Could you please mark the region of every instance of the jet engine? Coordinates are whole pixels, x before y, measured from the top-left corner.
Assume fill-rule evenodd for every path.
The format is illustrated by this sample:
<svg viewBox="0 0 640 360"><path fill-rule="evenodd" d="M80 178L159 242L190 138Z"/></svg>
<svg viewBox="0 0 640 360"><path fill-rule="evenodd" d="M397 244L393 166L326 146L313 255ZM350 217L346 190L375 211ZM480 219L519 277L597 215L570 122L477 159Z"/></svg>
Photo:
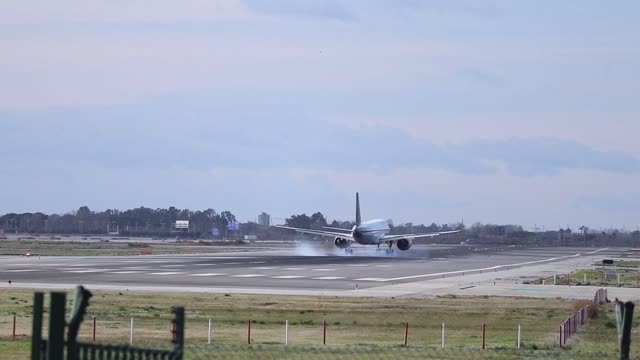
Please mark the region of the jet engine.
<svg viewBox="0 0 640 360"><path fill-rule="evenodd" d="M412 245L412 240L410 239L399 239L401 240L397 240L397 248L400 250L405 251L410 249Z"/></svg>
<svg viewBox="0 0 640 360"><path fill-rule="evenodd" d="M345 248L349 247L349 242L347 239L336 237L334 241L335 246L341 249L345 249Z"/></svg>

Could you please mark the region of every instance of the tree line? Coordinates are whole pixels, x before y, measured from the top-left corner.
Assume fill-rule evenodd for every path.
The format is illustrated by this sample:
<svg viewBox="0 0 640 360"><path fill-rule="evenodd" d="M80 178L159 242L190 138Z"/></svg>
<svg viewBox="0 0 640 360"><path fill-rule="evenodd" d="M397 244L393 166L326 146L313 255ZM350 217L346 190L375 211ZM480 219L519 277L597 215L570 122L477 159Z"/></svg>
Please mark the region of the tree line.
<svg viewBox="0 0 640 360"><path fill-rule="evenodd" d="M154 209L143 207L122 211L114 209L110 209L100 212L93 211L86 206L82 206L76 211L65 214L24 213L20 214L11 213L0 216L0 232L11 233L72 234L101 235L109 233L125 236L170 237L210 239L227 237L241 239L246 235L255 235L259 239L293 239L305 237L292 231L269 226L262 226L252 222L240 223L238 230L227 231L228 225L237 222L236 216L230 211L217 212L213 209L199 210L179 209L174 207ZM576 230L564 229L535 232L524 230L520 225L504 225L475 223L467 228L463 223L444 224L440 225L433 223L429 225L408 223L395 225L392 220L387 220L392 235L439 232L457 230L464 230L454 236L440 237L437 242L480 244L500 243L509 244L570 246L607 246L618 245L635 247L640 245L640 230L630 231L621 231L616 229L596 230L583 226ZM285 220L286 226L320 230L326 227L352 229L355 222L334 220L330 223L320 211L310 215L304 214L294 214ZM189 229L176 230L173 226L177 220L189 220Z"/></svg>
<svg viewBox="0 0 640 360"><path fill-rule="evenodd" d="M14 213L6 214L0 217L0 227L4 232L70 234L95 234L118 233L125 236L170 236L178 231L172 226L179 220L189 220L189 228L182 232L192 237L205 236L212 233L213 228L218 229L219 234L224 234L228 224L236 222L236 216L229 211L217 212L213 209L194 211L172 207L155 209L143 207L123 211L111 209L100 212L91 211L87 206L83 206L71 213L60 215L56 214L48 215L40 212L16 214Z"/></svg>

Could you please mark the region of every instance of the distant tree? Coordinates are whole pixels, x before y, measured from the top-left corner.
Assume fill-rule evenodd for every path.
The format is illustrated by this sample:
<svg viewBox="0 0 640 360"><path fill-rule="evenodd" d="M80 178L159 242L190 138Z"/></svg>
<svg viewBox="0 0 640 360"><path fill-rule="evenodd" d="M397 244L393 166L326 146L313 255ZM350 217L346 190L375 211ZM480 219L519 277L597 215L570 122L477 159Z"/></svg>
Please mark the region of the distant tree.
<svg viewBox="0 0 640 360"><path fill-rule="evenodd" d="M311 218L305 214L300 214L302 215L293 215L289 218L286 219L285 222L287 226L309 229L311 228Z"/></svg>
<svg viewBox="0 0 640 360"><path fill-rule="evenodd" d="M316 229L320 229L325 226L327 226L327 222L325 217L324 216L321 212L317 212L311 215L310 219L311 223L310 224L310 228Z"/></svg>
<svg viewBox="0 0 640 360"><path fill-rule="evenodd" d="M631 242L631 246L635 248L637 246L638 242L640 239L640 230L635 230L630 234Z"/></svg>
<svg viewBox="0 0 640 360"><path fill-rule="evenodd" d="M440 227L437 224L433 223L432 224L427 227L426 226L426 231L429 232L438 232L440 231Z"/></svg>

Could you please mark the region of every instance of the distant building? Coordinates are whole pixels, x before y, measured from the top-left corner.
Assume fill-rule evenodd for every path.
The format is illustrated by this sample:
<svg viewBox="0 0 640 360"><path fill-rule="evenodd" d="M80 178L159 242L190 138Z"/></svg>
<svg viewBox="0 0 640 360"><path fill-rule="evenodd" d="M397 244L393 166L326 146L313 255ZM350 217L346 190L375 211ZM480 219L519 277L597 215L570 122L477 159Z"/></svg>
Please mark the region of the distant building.
<svg viewBox="0 0 640 360"><path fill-rule="evenodd" d="M258 215L258 224L264 226L270 226L271 224L270 215L264 212L262 212L262 213Z"/></svg>

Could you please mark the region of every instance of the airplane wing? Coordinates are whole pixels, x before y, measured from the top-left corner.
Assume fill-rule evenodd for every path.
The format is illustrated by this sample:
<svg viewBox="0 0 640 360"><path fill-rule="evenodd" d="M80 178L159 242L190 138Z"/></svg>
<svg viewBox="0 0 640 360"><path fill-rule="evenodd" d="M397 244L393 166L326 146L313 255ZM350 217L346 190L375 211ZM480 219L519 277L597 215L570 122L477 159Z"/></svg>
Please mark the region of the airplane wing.
<svg viewBox="0 0 640 360"><path fill-rule="evenodd" d="M343 233L330 231L316 230L298 228L285 226L275 225L275 227L285 229L294 230L301 233L308 234L323 236L332 237L339 237L344 238L353 239L350 233Z"/></svg>
<svg viewBox="0 0 640 360"><path fill-rule="evenodd" d="M351 229L340 228L334 227L323 226L324 229L333 230L341 231L349 233L353 232L352 231Z"/></svg>
<svg viewBox="0 0 640 360"><path fill-rule="evenodd" d="M383 241L394 241L402 239L412 239L428 237L433 237L441 235L456 233L460 232L460 230L455 230L457 231L450 231L430 233L416 234L393 235L388 235L384 236Z"/></svg>

